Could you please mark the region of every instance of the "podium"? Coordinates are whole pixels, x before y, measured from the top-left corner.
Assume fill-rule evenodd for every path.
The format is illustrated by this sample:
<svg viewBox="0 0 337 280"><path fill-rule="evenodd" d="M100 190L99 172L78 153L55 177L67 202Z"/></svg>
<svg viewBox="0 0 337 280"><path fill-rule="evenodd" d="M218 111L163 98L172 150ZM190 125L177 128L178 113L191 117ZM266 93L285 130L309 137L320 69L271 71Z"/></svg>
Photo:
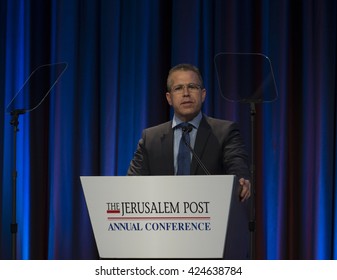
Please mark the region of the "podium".
<svg viewBox="0 0 337 280"><path fill-rule="evenodd" d="M211 176L89 176L80 177L89 214L100 258L107 259L246 259L248 255L248 216L242 215L243 206L240 202L236 188L235 176L229 175L213 175Z"/></svg>

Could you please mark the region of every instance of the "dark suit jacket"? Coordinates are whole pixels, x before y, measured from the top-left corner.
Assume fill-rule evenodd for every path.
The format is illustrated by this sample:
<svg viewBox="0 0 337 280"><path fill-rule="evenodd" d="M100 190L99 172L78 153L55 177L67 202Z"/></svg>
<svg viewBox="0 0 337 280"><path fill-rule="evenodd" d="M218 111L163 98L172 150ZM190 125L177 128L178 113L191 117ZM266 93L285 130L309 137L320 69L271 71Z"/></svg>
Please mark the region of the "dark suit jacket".
<svg viewBox="0 0 337 280"><path fill-rule="evenodd" d="M243 177L249 179L249 171L247 161L247 154L237 126L235 123L228 121L211 118L203 115L197 132L194 150L212 176L222 174L235 175L239 178ZM143 131L142 137L139 141L137 149L131 162L128 171L128 175L174 175L173 138L172 120L154 127L148 128ZM205 173L194 158L192 158L191 167L191 175L205 175Z"/></svg>
<svg viewBox="0 0 337 280"><path fill-rule="evenodd" d="M244 178L249 179L249 171L247 161L247 155L237 125L233 122L211 118L203 115L197 132L194 150L204 164L211 175L235 175L239 178ZM137 149L128 169L128 175L174 175L173 142L173 138L172 120L157 126L145 129L142 134L142 138L139 141ZM249 254L248 204L239 202L238 195L232 197L231 212L228 223L228 228L224 253L224 259L247 259ZM192 158L191 169L191 175L205 175L205 173L194 158Z"/></svg>

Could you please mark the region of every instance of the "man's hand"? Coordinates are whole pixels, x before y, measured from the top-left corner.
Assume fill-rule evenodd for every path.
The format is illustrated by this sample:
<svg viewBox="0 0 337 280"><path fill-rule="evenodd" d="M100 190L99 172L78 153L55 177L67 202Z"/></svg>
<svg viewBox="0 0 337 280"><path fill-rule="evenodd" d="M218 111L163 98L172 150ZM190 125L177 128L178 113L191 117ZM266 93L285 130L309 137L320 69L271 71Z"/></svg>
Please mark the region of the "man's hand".
<svg viewBox="0 0 337 280"><path fill-rule="evenodd" d="M251 186L250 181L243 178L242 178L238 180L241 187L240 194L240 198L241 202L242 202L248 199L251 195Z"/></svg>

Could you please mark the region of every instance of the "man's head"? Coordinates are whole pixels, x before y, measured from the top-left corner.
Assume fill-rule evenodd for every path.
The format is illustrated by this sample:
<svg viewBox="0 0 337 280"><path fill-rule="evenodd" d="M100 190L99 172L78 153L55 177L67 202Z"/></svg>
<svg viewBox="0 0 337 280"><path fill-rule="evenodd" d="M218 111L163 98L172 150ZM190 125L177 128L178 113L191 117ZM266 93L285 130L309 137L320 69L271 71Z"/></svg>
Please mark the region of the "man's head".
<svg viewBox="0 0 337 280"><path fill-rule="evenodd" d="M166 97L168 102L173 108L176 116L184 122L192 120L200 111L206 96L206 91L203 85L203 81L202 77L198 68L190 64L179 64L171 69L168 76L167 81L167 90Z"/></svg>

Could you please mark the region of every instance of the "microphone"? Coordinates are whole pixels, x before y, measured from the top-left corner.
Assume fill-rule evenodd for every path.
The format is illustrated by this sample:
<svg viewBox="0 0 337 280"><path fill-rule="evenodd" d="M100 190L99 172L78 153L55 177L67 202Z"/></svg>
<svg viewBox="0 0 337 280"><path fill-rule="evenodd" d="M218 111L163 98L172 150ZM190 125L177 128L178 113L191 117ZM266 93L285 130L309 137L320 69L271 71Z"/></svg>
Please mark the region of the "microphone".
<svg viewBox="0 0 337 280"><path fill-rule="evenodd" d="M194 150L187 141L185 136L186 134L191 132L193 128L192 125L190 125L182 127L182 134L183 140L185 144L189 149L195 158L200 167L201 167L206 175L211 175L207 168L205 166L202 162L199 157L195 152Z"/></svg>

